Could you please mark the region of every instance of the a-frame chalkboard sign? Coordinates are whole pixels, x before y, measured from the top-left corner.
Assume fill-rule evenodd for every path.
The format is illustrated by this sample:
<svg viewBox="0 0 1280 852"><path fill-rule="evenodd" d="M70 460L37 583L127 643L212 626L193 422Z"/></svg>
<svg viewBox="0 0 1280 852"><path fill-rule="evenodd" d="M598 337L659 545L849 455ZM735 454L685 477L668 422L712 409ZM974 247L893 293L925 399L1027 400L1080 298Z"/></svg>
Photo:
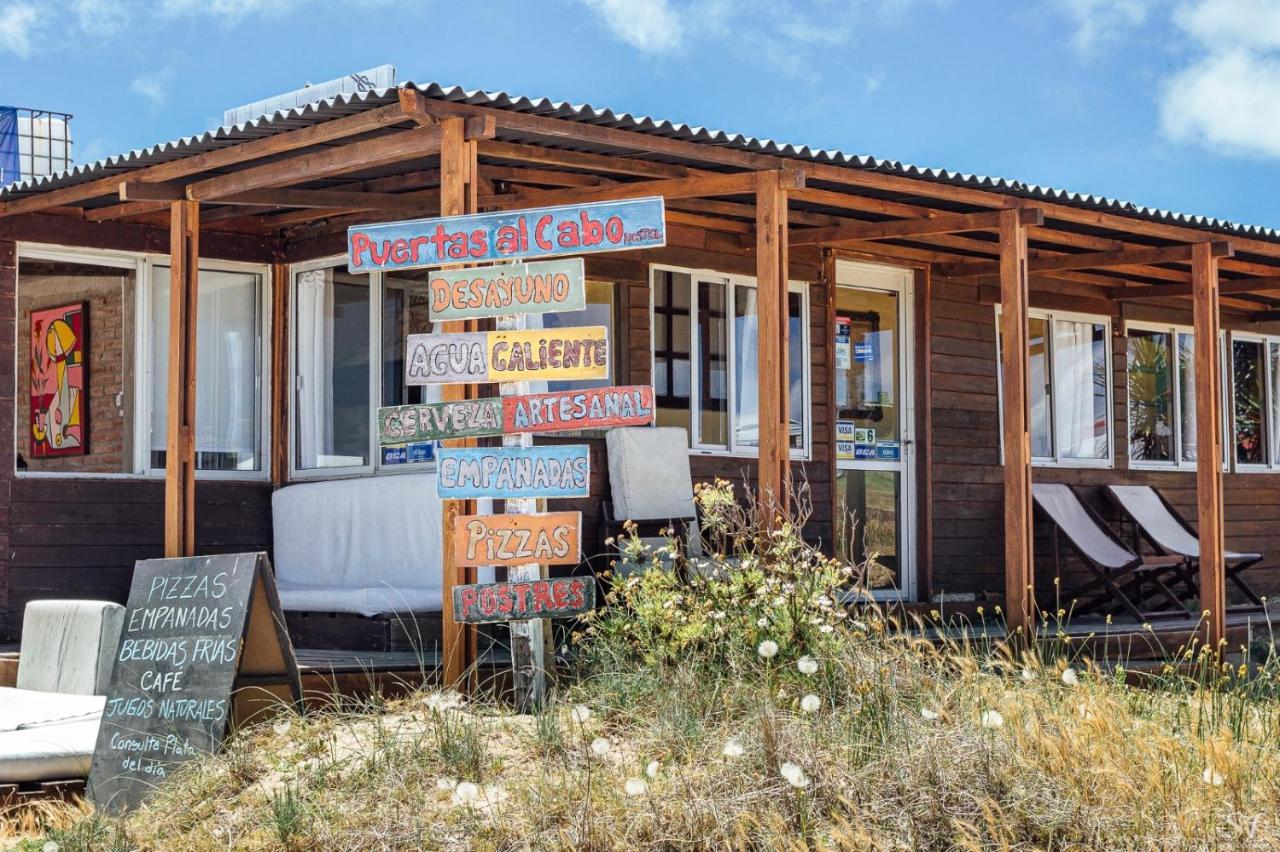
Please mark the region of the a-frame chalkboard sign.
<svg viewBox="0 0 1280 852"><path fill-rule="evenodd" d="M116 814L136 806L184 762L200 754L217 751L229 729L283 703L301 703L301 682L266 553L246 553L137 561L86 792L98 810Z"/></svg>

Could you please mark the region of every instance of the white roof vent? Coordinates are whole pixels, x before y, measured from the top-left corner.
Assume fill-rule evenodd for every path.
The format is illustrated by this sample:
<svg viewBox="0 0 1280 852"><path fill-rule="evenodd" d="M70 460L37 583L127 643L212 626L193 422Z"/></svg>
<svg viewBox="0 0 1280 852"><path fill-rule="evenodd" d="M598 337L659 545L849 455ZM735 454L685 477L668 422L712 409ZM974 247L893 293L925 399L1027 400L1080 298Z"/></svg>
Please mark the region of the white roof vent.
<svg viewBox="0 0 1280 852"><path fill-rule="evenodd" d="M233 108L224 112L224 126L243 124L265 115L270 115L314 103L343 94L357 94L396 86L396 68L391 65L382 65L377 67L348 75L344 77L316 84L307 84L303 87L287 93Z"/></svg>

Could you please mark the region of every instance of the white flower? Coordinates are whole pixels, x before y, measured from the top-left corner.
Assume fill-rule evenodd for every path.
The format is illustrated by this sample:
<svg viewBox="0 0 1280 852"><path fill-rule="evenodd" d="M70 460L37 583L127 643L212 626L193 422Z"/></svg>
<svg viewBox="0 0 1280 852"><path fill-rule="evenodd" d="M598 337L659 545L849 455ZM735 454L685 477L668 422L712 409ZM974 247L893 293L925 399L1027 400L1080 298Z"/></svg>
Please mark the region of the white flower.
<svg viewBox="0 0 1280 852"><path fill-rule="evenodd" d="M656 760L652 760L647 765L645 771L646 776L651 779L656 779L661 766L660 761Z"/></svg>
<svg viewBox="0 0 1280 852"><path fill-rule="evenodd" d="M289 719L285 718L273 724L272 729L275 734L282 737L289 733L291 726L291 722Z"/></svg>
<svg viewBox="0 0 1280 852"><path fill-rule="evenodd" d="M982 712L980 719L982 727L988 729L997 729L1003 726L1004 722L1003 716L996 709L989 709Z"/></svg>
<svg viewBox="0 0 1280 852"><path fill-rule="evenodd" d="M920 713L923 719L929 721L933 721L939 719L939 713L929 708L921 708Z"/></svg>
<svg viewBox="0 0 1280 852"><path fill-rule="evenodd" d="M1030 682L1034 680L1035 676L1033 672L1028 668L1024 667L1021 671L1021 676L1022 680L1026 682Z"/></svg>
<svg viewBox="0 0 1280 852"><path fill-rule="evenodd" d="M821 708L821 701L817 695L813 694L807 694L801 699L800 706L803 711L807 713L815 713Z"/></svg>
<svg viewBox="0 0 1280 852"><path fill-rule="evenodd" d="M421 700L431 710L442 713L446 711L459 708L465 703L463 698L457 691L432 692Z"/></svg>
<svg viewBox="0 0 1280 852"><path fill-rule="evenodd" d="M758 644L757 651L759 656L765 659L772 659L778 652L779 648L776 642L769 640L763 640Z"/></svg>
<svg viewBox="0 0 1280 852"><path fill-rule="evenodd" d="M779 770L783 778L793 787L798 789L802 789L808 786L809 782L801 767L791 762L785 762L780 765Z"/></svg>
<svg viewBox="0 0 1280 852"><path fill-rule="evenodd" d="M1068 667L1062 672L1061 679L1064 684L1071 687L1076 687L1079 683L1079 678L1077 673L1074 668Z"/></svg>
<svg viewBox="0 0 1280 852"><path fill-rule="evenodd" d="M711 617L716 620L723 620L726 616L726 612L717 610L711 613Z"/></svg>
<svg viewBox="0 0 1280 852"><path fill-rule="evenodd" d="M860 620L856 620L852 622L852 623L856 629L866 632L869 629L866 623Z"/></svg>
<svg viewBox="0 0 1280 852"><path fill-rule="evenodd" d="M602 758L608 755L612 746L607 738L599 737L593 740L590 746L592 753L597 757Z"/></svg>
<svg viewBox="0 0 1280 852"><path fill-rule="evenodd" d="M456 779L448 777L441 777L436 780L436 786L438 790L445 791L452 791L458 786L458 782Z"/></svg>
<svg viewBox="0 0 1280 852"><path fill-rule="evenodd" d="M573 722L580 725L585 723L592 717L592 711L587 705L576 705L571 710L570 715Z"/></svg>
<svg viewBox="0 0 1280 852"><path fill-rule="evenodd" d="M633 797L644 795L648 790L648 785L645 780L638 778L630 778L625 783L624 787L626 795Z"/></svg>
<svg viewBox="0 0 1280 852"><path fill-rule="evenodd" d="M802 674L809 675L815 674L818 670L818 662L812 657L807 655L800 658L797 662L797 668Z"/></svg>
<svg viewBox="0 0 1280 852"><path fill-rule="evenodd" d="M724 746L722 752L725 757L732 758L736 758L741 757L744 753L744 747L735 739L728 739Z"/></svg>
<svg viewBox="0 0 1280 852"><path fill-rule="evenodd" d="M1203 783L1213 786L1222 786L1224 782L1223 776L1216 771L1212 766L1207 766L1202 776Z"/></svg>
<svg viewBox="0 0 1280 852"><path fill-rule="evenodd" d="M764 629L768 626L768 619L764 617L761 617L756 621L757 627Z"/></svg>
<svg viewBox="0 0 1280 852"><path fill-rule="evenodd" d="M479 787L473 782L463 781L458 783L454 790L454 795L453 799L455 804L469 804L475 801L479 796Z"/></svg>
<svg viewBox="0 0 1280 852"><path fill-rule="evenodd" d="M773 599L772 604L775 607L782 607L785 603L785 598L778 596Z"/></svg>

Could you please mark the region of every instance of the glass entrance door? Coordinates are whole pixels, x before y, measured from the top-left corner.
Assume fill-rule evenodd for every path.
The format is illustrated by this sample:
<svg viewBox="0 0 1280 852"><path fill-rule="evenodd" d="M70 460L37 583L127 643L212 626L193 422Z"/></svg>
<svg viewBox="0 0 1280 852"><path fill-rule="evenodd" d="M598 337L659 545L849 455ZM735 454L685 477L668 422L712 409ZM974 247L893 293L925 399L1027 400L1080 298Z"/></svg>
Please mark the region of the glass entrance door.
<svg viewBox="0 0 1280 852"><path fill-rule="evenodd" d="M914 478L912 472L913 410L911 327L912 274L909 270L843 261L838 263L835 315L836 500L835 529L837 555L856 564L872 562L870 578L877 597L911 597L915 594L914 547Z"/></svg>

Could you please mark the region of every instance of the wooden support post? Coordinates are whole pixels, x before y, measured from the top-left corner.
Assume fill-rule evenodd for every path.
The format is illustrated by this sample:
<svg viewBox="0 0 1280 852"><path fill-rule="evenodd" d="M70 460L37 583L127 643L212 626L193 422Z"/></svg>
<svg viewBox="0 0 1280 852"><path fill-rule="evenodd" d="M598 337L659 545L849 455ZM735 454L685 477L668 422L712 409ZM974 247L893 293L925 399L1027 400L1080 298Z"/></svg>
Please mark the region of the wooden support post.
<svg viewBox="0 0 1280 852"><path fill-rule="evenodd" d="M1029 398L1028 359L1029 289L1027 266L1027 232L1016 211L1001 211L999 226L1001 301L1001 366L1003 373L1003 411L1006 623L1010 638L1020 635L1024 641L1033 638L1035 615L1030 439L1029 434Z"/></svg>
<svg viewBox="0 0 1280 852"><path fill-rule="evenodd" d="M1222 430L1223 394L1219 344L1220 328L1217 261L1208 242L1193 246L1192 259L1192 279L1195 344L1194 359L1197 454L1197 509L1200 550L1199 577L1201 608L1205 624L1205 642L1220 654L1225 644L1225 577L1222 475L1223 439Z"/></svg>
<svg viewBox="0 0 1280 852"><path fill-rule="evenodd" d="M290 269L287 263L274 263L271 268L271 316L269 372L271 378L270 393L270 444L269 463L272 483L278 488L287 484L289 461L288 417L290 380L289 359L289 317Z"/></svg>
<svg viewBox="0 0 1280 852"><path fill-rule="evenodd" d="M464 677L475 661L475 627L455 621L451 603L454 586L469 583L468 571L454 562L453 534L456 517L473 512L472 501L444 500L442 509L443 595L441 654L441 684L450 687L462 687ZM475 211L474 173L476 168L475 145L466 142L464 119L448 118L440 121L440 195L442 216L456 216ZM472 395L470 385L445 385L441 391L444 401L458 401ZM467 331L465 321L443 322L438 330L447 333ZM445 445L474 444L474 439L458 439Z"/></svg>
<svg viewBox="0 0 1280 852"><path fill-rule="evenodd" d="M756 226L758 335L758 410L759 466L758 498L762 519L770 524L777 515L789 510L790 485L789 373L788 358L789 350L787 196L777 171L764 171L757 174Z"/></svg>
<svg viewBox="0 0 1280 852"><path fill-rule="evenodd" d="M199 203L190 201L176 201L171 204L170 236L171 244L166 465L165 486L165 557L191 556L195 553L194 510L197 295L199 260Z"/></svg>

